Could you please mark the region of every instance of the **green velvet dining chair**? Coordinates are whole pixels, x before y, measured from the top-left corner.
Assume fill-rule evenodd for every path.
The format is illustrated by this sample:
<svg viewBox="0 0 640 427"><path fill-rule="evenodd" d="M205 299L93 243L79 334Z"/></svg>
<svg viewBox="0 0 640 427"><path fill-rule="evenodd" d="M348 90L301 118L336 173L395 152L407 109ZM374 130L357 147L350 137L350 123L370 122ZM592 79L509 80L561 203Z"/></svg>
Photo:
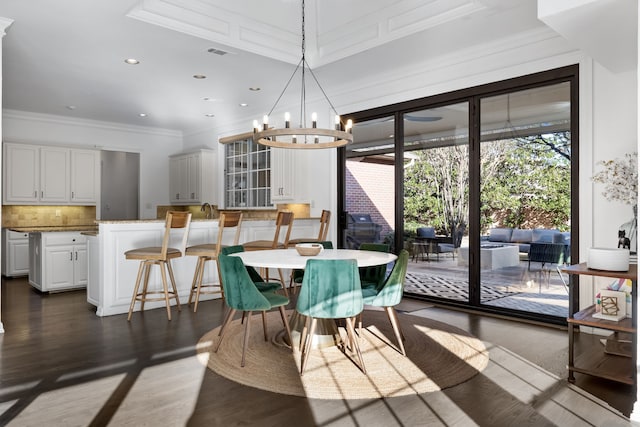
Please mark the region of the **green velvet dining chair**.
<svg viewBox="0 0 640 427"><path fill-rule="evenodd" d="M355 336L355 318L363 311L363 300L356 259L332 260L309 259L306 264L302 285L296 307L298 313L307 317L300 338L301 361L300 372L302 376L310 353L318 319L344 319L351 350L355 348L362 372L366 374L366 370L358 342Z"/></svg>
<svg viewBox="0 0 640 427"><path fill-rule="evenodd" d="M383 283L386 276L387 265L381 265L359 268L360 279L362 288L376 288ZM359 248L359 250L364 250L382 252L390 252L390 245L382 243L362 243Z"/></svg>
<svg viewBox="0 0 640 427"><path fill-rule="evenodd" d="M397 314L394 308L402 299L404 288L404 283L407 271L409 255L408 251L403 249L400 253L388 278L381 284L377 287L362 288L363 301L364 305L379 307L384 308L395 334L401 352L405 357L406 354L403 342L404 336L400 327ZM362 314L360 314L359 328L360 332L362 328Z"/></svg>
<svg viewBox="0 0 640 427"><path fill-rule="evenodd" d="M251 278L241 258L220 254L218 258L218 263L221 276L221 281L225 295L225 301L229 309L222 326L218 342L213 352L218 351L230 323L238 310L247 313L247 319L244 330L242 359L241 366L245 367L245 355L250 333L251 314L255 311L265 312L277 307L279 309L283 324L286 330L289 342L292 342L291 334L285 308L289 302L289 298L271 291L260 292ZM265 341L268 341L266 319L263 315L263 325Z"/></svg>
<svg viewBox="0 0 640 427"><path fill-rule="evenodd" d="M302 284L304 274L304 270L300 269L292 269L289 286L289 291L295 293L296 287ZM333 249L333 243L330 241L325 241L313 242L299 242L302 243L318 243L322 245L324 249Z"/></svg>
<svg viewBox="0 0 640 427"><path fill-rule="evenodd" d="M268 291L274 291L280 289L281 285L279 281L265 281L263 277L251 266L245 266L248 273L251 279L260 292ZM233 245L229 246L222 247L220 254L229 255L237 253L244 252L244 247L241 245Z"/></svg>

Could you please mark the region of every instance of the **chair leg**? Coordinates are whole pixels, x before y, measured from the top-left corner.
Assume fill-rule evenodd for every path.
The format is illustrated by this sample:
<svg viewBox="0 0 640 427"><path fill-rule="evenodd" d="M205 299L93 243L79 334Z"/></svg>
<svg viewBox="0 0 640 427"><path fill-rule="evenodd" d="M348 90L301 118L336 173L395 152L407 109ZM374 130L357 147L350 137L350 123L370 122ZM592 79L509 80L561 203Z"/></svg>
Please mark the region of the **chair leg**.
<svg viewBox="0 0 640 427"><path fill-rule="evenodd" d="M144 307L146 300L146 296L148 288L148 285L151 267L154 264L148 261L143 261L145 266L144 276L143 281L143 288L142 292L140 296L141 305L140 307L140 311L144 311Z"/></svg>
<svg viewBox="0 0 640 427"><path fill-rule="evenodd" d="M251 311L247 313L247 322L246 322L244 335L243 342L243 349L242 354L241 367L245 367L245 355L248 344L250 332L250 324L252 315Z"/></svg>
<svg viewBox="0 0 640 427"><path fill-rule="evenodd" d="M301 352L302 352L306 343L307 334L309 329L310 323L310 317L306 316L302 331L300 335L299 345L298 347L300 351Z"/></svg>
<svg viewBox="0 0 640 427"><path fill-rule="evenodd" d="M358 341L355 338L355 331L354 326L355 318L345 318L347 333L348 335L353 347L355 347L356 351L360 364L363 373L366 375L366 370L361 352Z"/></svg>
<svg viewBox="0 0 640 427"><path fill-rule="evenodd" d="M142 276L144 265L144 261L141 261L139 267L132 298L129 311L127 320L130 321L137 297L138 292Z"/></svg>
<svg viewBox="0 0 640 427"><path fill-rule="evenodd" d="M203 276L207 259L207 258L203 257L199 257L200 267L199 271L198 272L198 279L197 284L196 295L194 305L194 313L197 311L202 285Z"/></svg>
<svg viewBox="0 0 640 427"><path fill-rule="evenodd" d="M388 318L391 324L393 329L400 349L404 357L406 354L403 342L403 336L396 313L393 307L385 307L385 310L387 313Z"/></svg>
<svg viewBox="0 0 640 427"><path fill-rule="evenodd" d="M169 298L169 293L167 280L165 268L165 263L161 262L159 265L161 272L161 276L163 287L164 297L166 305L166 308L168 320L171 320L171 308Z"/></svg>
<svg viewBox="0 0 640 427"><path fill-rule="evenodd" d="M174 275L171 263L171 261L167 259L166 263L169 273L169 275L171 282L175 298L178 311L181 311L181 307L178 293Z"/></svg>
<svg viewBox="0 0 640 427"><path fill-rule="evenodd" d="M265 342L268 341L267 324L266 316L266 312L262 310L261 314L262 316L263 330Z"/></svg>
<svg viewBox="0 0 640 427"><path fill-rule="evenodd" d="M310 327L308 335L305 340L304 347L301 356L301 369L300 374L303 375L305 366L306 365L311 348L311 344L313 340L313 336L314 336L317 323L317 318L312 318Z"/></svg>
<svg viewBox="0 0 640 427"><path fill-rule="evenodd" d="M228 326L232 319L236 311L236 309L230 309L224 322L219 334L219 339L217 344L213 352L217 352L223 339Z"/></svg>
<svg viewBox="0 0 640 427"><path fill-rule="evenodd" d="M289 341L290 344L291 342L291 348L293 352L293 342L291 334L290 326L286 315L286 311L284 306L280 306L279 309L283 323L285 327Z"/></svg>
<svg viewBox="0 0 640 427"><path fill-rule="evenodd" d="M201 266L201 257L198 257L196 265L196 267L193 278L188 301L188 306L190 306L192 302L193 295L196 288L198 282L197 281L199 273Z"/></svg>
<svg viewBox="0 0 640 427"><path fill-rule="evenodd" d="M229 308L225 315L224 319L222 324L223 326L220 330L218 336L221 336L224 329L224 324L225 325L228 323L233 316L234 313L235 315L236 310L234 309Z"/></svg>
<svg viewBox="0 0 640 427"><path fill-rule="evenodd" d="M285 296L289 297L289 295L286 284L282 270L283 269L278 269L278 274L279 272L280 279Z"/></svg>

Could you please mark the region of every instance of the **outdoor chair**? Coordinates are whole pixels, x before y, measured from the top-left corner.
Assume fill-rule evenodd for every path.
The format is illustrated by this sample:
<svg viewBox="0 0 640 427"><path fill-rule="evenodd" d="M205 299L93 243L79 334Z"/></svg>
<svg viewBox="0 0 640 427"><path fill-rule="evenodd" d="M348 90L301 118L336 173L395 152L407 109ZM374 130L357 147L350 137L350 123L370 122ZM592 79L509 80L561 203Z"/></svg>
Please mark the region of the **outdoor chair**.
<svg viewBox="0 0 640 427"><path fill-rule="evenodd" d="M402 250L400 253L390 274L386 281L380 286L376 288L363 288L362 291L364 305L382 307L386 312L396 337L401 352L405 357L406 354L403 343L404 338L394 306L400 303L403 295L404 287L404 283L407 271L409 255L408 250ZM360 315L359 328L360 332L362 328L362 313Z"/></svg>
<svg viewBox="0 0 640 427"><path fill-rule="evenodd" d="M243 347L241 362L241 366L245 367L245 355L250 333L251 316L254 311L263 311L263 326L265 342L268 340L265 312L274 308L278 307L290 343L291 341L291 334L285 308L289 302L289 298L271 291L260 292L253 282L241 258L220 254L217 258L221 276L221 281L225 295L225 302L230 309L227 314L220 332L220 337L213 352L217 352L236 311L240 310L247 313L247 319L244 330Z"/></svg>

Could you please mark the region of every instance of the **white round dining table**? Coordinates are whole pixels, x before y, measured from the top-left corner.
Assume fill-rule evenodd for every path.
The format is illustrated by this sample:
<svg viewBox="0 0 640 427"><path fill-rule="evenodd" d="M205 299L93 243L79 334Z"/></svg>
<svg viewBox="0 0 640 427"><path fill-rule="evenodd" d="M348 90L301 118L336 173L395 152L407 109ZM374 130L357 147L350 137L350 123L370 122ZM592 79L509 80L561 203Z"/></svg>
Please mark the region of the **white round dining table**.
<svg viewBox="0 0 640 427"><path fill-rule="evenodd" d="M302 256L294 249L278 249L255 251L248 251L236 253L232 255L240 257L245 265L262 268L301 269L305 268L307 260L312 259L330 260L343 259L356 259L358 267L366 267L387 264L396 260L397 256L395 254L383 252L362 250L344 249L323 249L317 256Z"/></svg>
<svg viewBox="0 0 640 427"><path fill-rule="evenodd" d="M278 249L240 252L230 255L240 257L245 265L261 268L302 269L306 268L306 263L309 259L334 260L356 259L358 267L366 267L389 264L397 259L396 254L375 251L344 249L324 249L316 256L302 256L294 249ZM328 319L320 319L312 343L313 348L335 345L341 340L335 321ZM289 322L294 343L284 343L290 345L296 345L306 318L294 310ZM274 342L283 340L284 336L281 332L274 340Z"/></svg>

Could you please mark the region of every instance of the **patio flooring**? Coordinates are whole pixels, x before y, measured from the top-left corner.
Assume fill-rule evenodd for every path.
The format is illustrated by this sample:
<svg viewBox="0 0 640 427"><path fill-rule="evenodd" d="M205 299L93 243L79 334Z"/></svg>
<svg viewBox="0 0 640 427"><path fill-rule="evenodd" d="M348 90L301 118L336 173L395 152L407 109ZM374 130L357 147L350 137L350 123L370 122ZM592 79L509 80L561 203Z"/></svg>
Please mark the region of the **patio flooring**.
<svg viewBox="0 0 640 427"><path fill-rule="evenodd" d="M568 291L554 265L545 264L544 268L538 263L532 263L529 271L527 259L522 255L518 266L481 271L481 303L492 306L520 310L566 318L568 314ZM405 293L431 296L463 301L468 301L468 280L467 267L459 266L457 261L446 255L437 260L434 256L429 260L409 261ZM568 282L566 273L563 279Z"/></svg>

